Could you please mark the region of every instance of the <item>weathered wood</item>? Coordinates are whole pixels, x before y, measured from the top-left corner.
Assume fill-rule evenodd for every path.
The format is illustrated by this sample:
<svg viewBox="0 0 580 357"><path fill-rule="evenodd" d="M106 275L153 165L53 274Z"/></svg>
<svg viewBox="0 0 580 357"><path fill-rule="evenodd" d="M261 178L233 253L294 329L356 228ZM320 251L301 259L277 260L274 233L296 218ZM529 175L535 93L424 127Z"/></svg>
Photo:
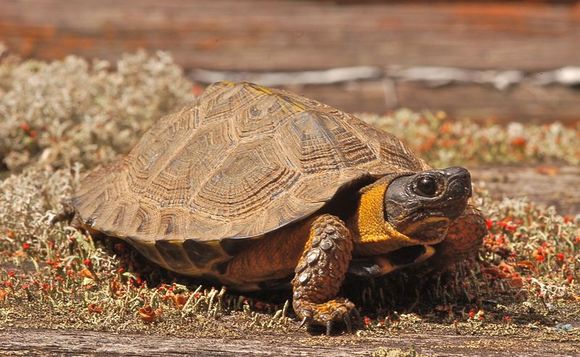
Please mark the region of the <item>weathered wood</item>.
<svg viewBox="0 0 580 357"><path fill-rule="evenodd" d="M432 89L433 82L403 79L391 70L397 66L413 69L419 66L444 66L452 69L513 70L526 75L567 66L580 66L580 3L520 2L499 3L437 2L360 3L347 1L339 5L330 1L267 1L263 0L237 1L134 0L122 1L107 0L96 3L90 0L2 0L0 4L0 39L12 50L26 57L57 59L70 54L116 60L122 53L140 48L168 50L195 80L211 81L212 75L201 76L197 69L264 72L291 71L357 66L358 71L340 75L339 79L315 78L307 73L287 74L281 80L301 83L291 89L347 111L386 112L402 106L418 110L445 110L452 116L484 120L492 117L499 121L518 120L537 122L559 120L572 123L577 121L580 110L579 90L563 85L543 86L537 81L524 81L504 90L497 89L498 83L461 82ZM272 82L280 81L280 75L268 73L260 76L250 75L249 80Z"/></svg>
<svg viewBox="0 0 580 357"><path fill-rule="evenodd" d="M354 336L312 338L303 333L291 333L286 336L249 336L243 339L179 337L170 336L71 330L24 329L0 329L0 354L36 355L59 354L75 355L88 354L94 355L177 356L189 355L202 356L294 356L298 355L333 356L348 356L367 355L378 348L409 350L412 346L422 353L431 355L460 356L470 355L477 356L571 356L576 354L580 347L577 343L567 341L558 342L509 336L486 336L426 334L414 334L408 333L369 338L361 338Z"/></svg>
<svg viewBox="0 0 580 357"><path fill-rule="evenodd" d="M556 120L573 123L577 121L580 110L580 90L574 87L580 86L580 67L567 67L549 72L527 73L516 70L503 71L475 70L447 67L428 67L386 68L357 66L313 71L275 72L248 72L193 70L188 74L193 81L207 84L222 80L237 81L248 81L268 86L282 87L350 112L368 112L383 113L403 107L415 110L443 110L453 117L466 117L478 120L545 122Z"/></svg>
<svg viewBox="0 0 580 357"><path fill-rule="evenodd" d="M573 215L580 214L580 190L576 189L580 184L580 167L568 166L563 167L543 165L533 167L511 166L504 166L469 168L474 182L488 190L494 199L527 197L530 202L545 206L555 206L558 213L564 215Z"/></svg>
<svg viewBox="0 0 580 357"><path fill-rule="evenodd" d="M580 110L580 91L562 86L545 87L528 83L523 83L504 90L499 90L490 85L480 85L472 83L462 83L434 88L420 82L394 81L383 79L329 85L287 86L286 88L349 112L365 112L384 113L403 107L418 111L428 110L432 111L443 110L453 118L469 118L479 121L493 120L499 122L517 121L543 123L557 120L571 124L578 123Z"/></svg>
<svg viewBox="0 0 580 357"><path fill-rule="evenodd" d="M465 117L480 120L495 120L499 122L515 121L534 122L538 123L557 120L570 123L578 123L580 110L580 91L570 88L557 86L545 87L527 83L522 83L502 91L496 89L489 85L467 84L458 84L435 88L430 88L418 82L397 82L396 89L397 105L391 109L398 107L405 107L416 110L445 110L451 117L460 118Z"/></svg>
<svg viewBox="0 0 580 357"><path fill-rule="evenodd" d="M68 54L115 59L123 52L142 48L170 50L184 68L198 68L244 70L300 70L308 68L328 68L359 65L384 66L402 64L408 66L424 65L475 68L519 69L532 71L580 64L580 6L576 3L558 4L527 2L486 2L482 3L458 2L414 2L410 4L405 2L337 5L331 2L295 1L175 0L131 0L123 1L107 0L96 2L89 0L2 0L0 4L0 39L23 55L47 59L60 58Z"/></svg>

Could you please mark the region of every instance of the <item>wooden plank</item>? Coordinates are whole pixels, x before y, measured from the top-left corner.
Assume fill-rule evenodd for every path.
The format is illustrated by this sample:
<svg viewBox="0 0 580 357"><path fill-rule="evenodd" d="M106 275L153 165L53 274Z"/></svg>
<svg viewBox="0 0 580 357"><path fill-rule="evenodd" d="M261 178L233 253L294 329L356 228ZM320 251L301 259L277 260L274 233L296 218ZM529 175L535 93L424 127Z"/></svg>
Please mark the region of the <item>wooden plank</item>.
<svg viewBox="0 0 580 357"><path fill-rule="evenodd" d="M281 87L321 101L348 112L367 112L384 113L403 107L419 111L426 110L443 110L456 119L467 117L476 120L547 122L557 120L572 124L579 121L580 117L580 67L567 67L559 70L538 72L477 70L448 67L421 67L397 68L359 67L361 66L312 71L276 72L248 72L193 70L188 74L194 82L207 84L222 80L237 81L248 81L268 86Z"/></svg>
<svg viewBox="0 0 580 357"><path fill-rule="evenodd" d="M170 50L178 62L186 68L232 69L237 70L299 70L307 68L327 68L358 65L386 66L394 64L448 66L471 68L516 68L524 70L538 70L580 64L580 4L575 2L564 4L517 2L502 3L436 2L349 4L337 5L331 2L292 1L176 0L105 0L97 2L89 0L1 0L0 5L0 40L23 55L47 59L60 58L68 54L115 59L123 52L141 48Z"/></svg>
<svg viewBox="0 0 580 357"><path fill-rule="evenodd" d="M571 187L577 187L580 182L580 167L574 166L551 166L540 165L527 167L519 166L469 167L473 182L487 189L493 199L501 200L505 197L514 198L526 198L531 202L541 206L554 206L558 214L575 216L580 213L580 190L570 190Z"/></svg>
<svg viewBox="0 0 580 357"><path fill-rule="evenodd" d="M290 90L347 112L360 112L385 113L395 106L394 97L385 91L385 83L381 80L377 81L368 81L352 83L347 83L334 85L299 86L285 87Z"/></svg>
<svg viewBox="0 0 580 357"><path fill-rule="evenodd" d="M389 81L381 79L329 85L284 86L290 90L348 112L360 112L387 113L402 107L418 111L428 110L432 111L443 110L452 118L468 118L481 122L490 120L502 123L512 121L544 123L556 120L572 125L580 121L580 92L572 88L561 86L541 86L528 83L523 83L504 90L499 90L490 85L480 85L472 83L462 83L433 88L420 82Z"/></svg>
<svg viewBox="0 0 580 357"><path fill-rule="evenodd" d="M555 86L547 87L523 83L506 90L501 91L489 86L485 86L474 84L459 84L436 88L430 88L416 82L402 82L397 85L398 106L405 107L416 110L434 110L439 109L447 112L451 117L460 118L468 117L477 120L494 120L500 122L517 121L534 122L538 123L556 120L572 124L580 121L580 92L571 88Z"/></svg>
<svg viewBox="0 0 580 357"><path fill-rule="evenodd" d="M391 334L380 337L367 338L350 335L326 338L309 337L305 332L290 332L286 335L249 335L238 339L217 336L211 338L163 336L159 335L70 330L28 329L14 328L0 331L0 354L37 355L89 355L180 356L189 355L204 356L365 356L380 347L388 350L399 349L399 353L393 351L393 355L403 355L402 350L408 350L412 347L424 354L452 356L480 355L507 356L521 355L530 356L570 356L577 352L579 347L577 342L541 340L538 336L525 338L510 336L483 336L404 333Z"/></svg>

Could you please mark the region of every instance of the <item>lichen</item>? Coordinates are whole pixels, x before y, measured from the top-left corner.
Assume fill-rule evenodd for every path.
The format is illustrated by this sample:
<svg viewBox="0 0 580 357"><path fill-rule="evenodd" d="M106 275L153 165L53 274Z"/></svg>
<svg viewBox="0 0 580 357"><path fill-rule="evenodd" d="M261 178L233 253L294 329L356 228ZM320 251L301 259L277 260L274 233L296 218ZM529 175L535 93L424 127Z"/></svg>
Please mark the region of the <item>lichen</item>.
<svg viewBox="0 0 580 357"><path fill-rule="evenodd" d="M19 61L10 56L0 61L0 144L0 159L9 170L16 170L35 163L60 167L66 167L78 162L91 166L111 160L118 152L125 152L132 147L151 122L164 114L174 110L193 98L190 84L168 54L160 52L150 56L140 52L124 56L115 64L98 60L92 62L73 56L49 63L33 60Z"/></svg>

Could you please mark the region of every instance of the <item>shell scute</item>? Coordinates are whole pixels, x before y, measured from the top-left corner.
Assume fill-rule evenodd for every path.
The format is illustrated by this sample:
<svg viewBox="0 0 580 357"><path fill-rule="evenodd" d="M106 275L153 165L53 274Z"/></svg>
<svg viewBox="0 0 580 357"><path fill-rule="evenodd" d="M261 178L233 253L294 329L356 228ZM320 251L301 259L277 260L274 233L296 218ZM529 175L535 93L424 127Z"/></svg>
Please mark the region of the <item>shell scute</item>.
<svg viewBox="0 0 580 357"><path fill-rule="evenodd" d="M215 216L230 220L249 215L263 207L267 206L271 199L287 191L299 177L299 173L283 164L282 160L274 154L277 148L272 144L255 142L239 145L238 150L224 161L219 170L214 173L213 177L204 184L196 195L192 196L189 206L194 206Z"/></svg>
<svg viewBox="0 0 580 357"><path fill-rule="evenodd" d="M210 86L196 102L177 113L162 118L151 127L130 153L107 167L96 169L83 178L72 202L82 220L94 222L93 229L128 240L154 261L178 271L186 269L197 274L209 271L216 261L225 261L246 244L233 243L249 237L255 238L306 217L323 207L342 187L361 178L378 177L397 171L415 171L427 166L394 136L369 126L353 116L315 101L281 90L270 89L247 83L222 82Z"/></svg>

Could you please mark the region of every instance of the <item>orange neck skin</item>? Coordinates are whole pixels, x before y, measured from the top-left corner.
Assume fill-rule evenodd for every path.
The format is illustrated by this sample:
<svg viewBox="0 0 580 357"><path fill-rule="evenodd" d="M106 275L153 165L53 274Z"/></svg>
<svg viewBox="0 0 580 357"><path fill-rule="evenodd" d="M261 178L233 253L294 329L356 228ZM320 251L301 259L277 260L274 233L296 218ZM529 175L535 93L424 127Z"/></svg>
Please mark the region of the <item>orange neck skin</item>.
<svg viewBox="0 0 580 357"><path fill-rule="evenodd" d="M359 205L355 214L349 221L348 225L355 237L355 255L362 256L385 254L404 247L425 243L414 239L398 231L384 219L384 197L387 187L387 183L383 182L363 189L360 199Z"/></svg>

